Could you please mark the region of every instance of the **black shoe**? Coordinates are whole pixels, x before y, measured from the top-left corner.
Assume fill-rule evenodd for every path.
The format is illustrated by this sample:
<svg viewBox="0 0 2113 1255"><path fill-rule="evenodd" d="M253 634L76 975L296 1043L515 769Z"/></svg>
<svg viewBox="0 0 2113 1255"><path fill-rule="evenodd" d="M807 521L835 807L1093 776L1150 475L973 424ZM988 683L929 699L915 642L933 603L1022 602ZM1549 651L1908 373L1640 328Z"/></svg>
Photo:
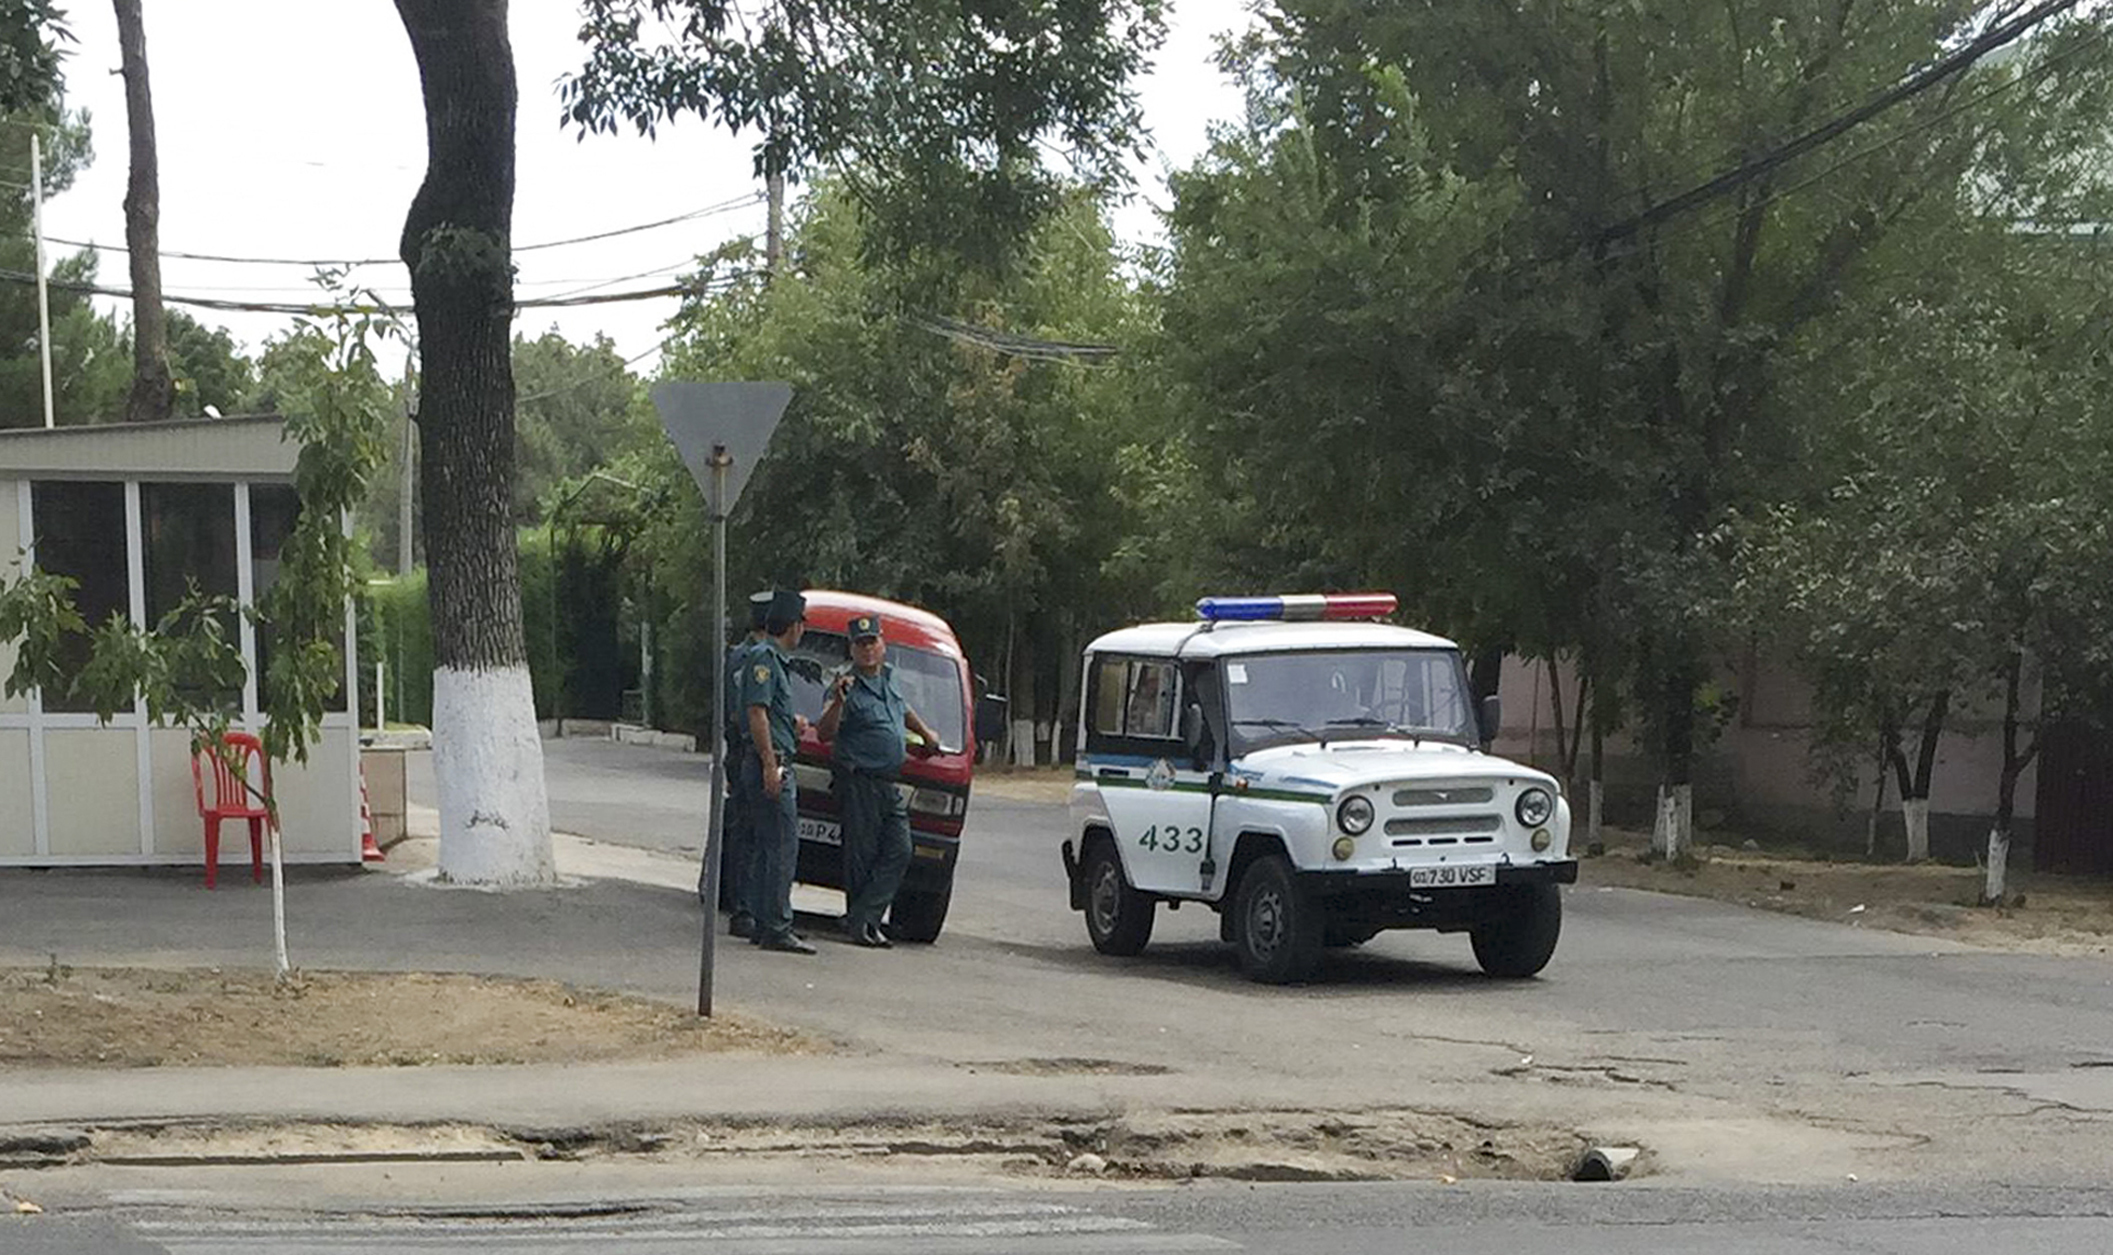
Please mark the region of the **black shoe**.
<svg viewBox="0 0 2113 1255"><path fill-rule="evenodd" d="M861 947L886 949L892 947L892 942L882 931L879 926L869 924L854 934L852 941Z"/></svg>
<svg viewBox="0 0 2113 1255"><path fill-rule="evenodd" d="M759 948L769 951L808 955L814 955L818 953L816 948L794 933L788 933L778 936L765 938L756 942Z"/></svg>
<svg viewBox="0 0 2113 1255"><path fill-rule="evenodd" d="M754 934L754 922L752 917L744 913L736 913L731 918L729 926L729 935L738 938L752 938Z"/></svg>

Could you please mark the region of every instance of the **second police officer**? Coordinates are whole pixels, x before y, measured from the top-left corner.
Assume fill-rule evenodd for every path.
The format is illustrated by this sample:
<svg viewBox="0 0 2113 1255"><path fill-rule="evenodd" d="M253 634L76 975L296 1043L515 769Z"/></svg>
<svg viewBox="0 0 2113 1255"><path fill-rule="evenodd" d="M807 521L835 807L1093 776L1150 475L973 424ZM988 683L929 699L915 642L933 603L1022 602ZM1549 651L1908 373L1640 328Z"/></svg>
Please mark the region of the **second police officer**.
<svg viewBox="0 0 2113 1255"><path fill-rule="evenodd" d="M797 646L804 632L805 600L798 591L782 589L773 594L766 621L766 639L748 650L742 673L742 700L750 747L743 757L743 785L748 791L750 828L754 845L747 894L752 923L751 943L767 950L810 955L817 951L794 931L791 892L798 858L797 785L792 766L802 720L794 714L786 665L788 653Z"/></svg>
<svg viewBox="0 0 2113 1255"><path fill-rule="evenodd" d="M730 930L735 937L749 937L754 930L745 888L753 877L754 845L750 815L754 806L743 784L743 768L748 746L746 706L742 700L744 667L750 650L764 640L773 592L752 593L748 601L747 634L729 649L722 674L722 689L726 720L726 739L723 747L727 790L722 830L718 909L730 913ZM699 897L705 893L704 877L709 872L700 872Z"/></svg>
<svg viewBox="0 0 2113 1255"><path fill-rule="evenodd" d="M852 666L836 679L817 728L822 739L834 742L834 791L839 804L843 844L846 936L855 944L883 949L891 944L881 926L913 854L906 804L898 784L906 750L906 732L916 733L925 754L941 750L940 736L908 705L897 687L877 614L857 614L848 620Z"/></svg>

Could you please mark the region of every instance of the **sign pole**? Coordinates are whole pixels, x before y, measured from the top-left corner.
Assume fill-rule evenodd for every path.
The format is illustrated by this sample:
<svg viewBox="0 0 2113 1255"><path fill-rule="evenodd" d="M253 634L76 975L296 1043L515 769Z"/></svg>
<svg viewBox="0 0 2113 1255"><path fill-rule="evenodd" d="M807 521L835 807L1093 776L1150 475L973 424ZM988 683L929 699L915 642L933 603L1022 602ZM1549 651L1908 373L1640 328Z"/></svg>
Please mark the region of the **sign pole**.
<svg viewBox="0 0 2113 1255"><path fill-rule="evenodd" d="M698 1004L698 1015L709 1018L713 1013L714 961L723 853L724 797L728 766L725 762L727 741L725 684L728 678L723 660L715 656L712 764L705 859L706 873L701 899L704 926L701 953ZM733 462L724 445L713 445L709 462L712 474L711 506L714 538L714 589L713 606L714 638L724 650L728 645L726 556L727 510L727 472Z"/></svg>
<svg viewBox="0 0 2113 1255"><path fill-rule="evenodd" d="M714 566L712 619L722 648L728 644L726 542L729 513L766 450L771 434L792 398L792 386L782 382L706 382L663 380L652 387L651 397L667 435L705 497L713 528ZM723 876L724 794L729 764L725 763L727 679L723 659L715 661L712 761L708 821L699 891L704 922L700 959L698 1014L710 1018L713 1007L714 955L719 888Z"/></svg>

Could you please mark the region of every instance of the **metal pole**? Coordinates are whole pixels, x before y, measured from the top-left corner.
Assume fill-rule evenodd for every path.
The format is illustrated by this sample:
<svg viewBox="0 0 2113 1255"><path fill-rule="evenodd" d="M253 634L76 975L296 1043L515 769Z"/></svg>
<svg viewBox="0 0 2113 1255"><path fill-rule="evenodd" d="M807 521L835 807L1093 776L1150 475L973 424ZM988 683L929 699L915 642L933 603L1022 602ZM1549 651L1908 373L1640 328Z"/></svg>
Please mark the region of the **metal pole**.
<svg viewBox="0 0 2113 1255"><path fill-rule="evenodd" d="M401 401L403 428L399 458L398 539L397 568L399 576L408 576L412 571L414 552L413 488L414 464L414 356L407 354Z"/></svg>
<svg viewBox="0 0 2113 1255"><path fill-rule="evenodd" d="M33 221L39 314L39 339L42 375L44 422L46 429L55 427L51 359L49 310L41 216L43 194L40 138L33 129L31 135L31 148L33 183Z"/></svg>
<svg viewBox="0 0 2113 1255"><path fill-rule="evenodd" d="M698 1015L712 1016L714 961L723 836L723 795L725 784L726 708L725 697L726 669L723 659L714 657L712 764L705 860L706 871L701 904L704 923L700 967ZM714 538L713 638L723 649L727 647L726 588L727 476L732 460L723 445L714 446L709 462L713 483L711 504Z"/></svg>

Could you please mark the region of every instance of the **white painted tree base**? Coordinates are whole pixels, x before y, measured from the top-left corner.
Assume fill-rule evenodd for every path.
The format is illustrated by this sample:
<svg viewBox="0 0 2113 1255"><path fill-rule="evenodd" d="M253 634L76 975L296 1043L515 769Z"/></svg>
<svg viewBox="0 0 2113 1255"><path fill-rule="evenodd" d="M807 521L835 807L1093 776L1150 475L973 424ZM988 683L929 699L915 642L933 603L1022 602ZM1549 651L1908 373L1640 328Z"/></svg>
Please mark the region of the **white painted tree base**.
<svg viewBox="0 0 2113 1255"><path fill-rule="evenodd" d="M2001 904L2007 891L2007 861L2010 844L2009 832L1992 829L1988 838L1983 903L1991 905Z"/></svg>
<svg viewBox="0 0 2113 1255"><path fill-rule="evenodd" d="M498 888L547 886L556 880L542 754L528 668L516 667L478 670L435 668L433 749L440 821L438 877L447 883Z"/></svg>
<svg viewBox="0 0 2113 1255"><path fill-rule="evenodd" d="M1659 786L1652 842L1653 851L1669 861L1693 846L1692 785Z"/></svg>
<svg viewBox="0 0 2113 1255"><path fill-rule="evenodd" d="M1903 800L1902 810L1906 839L1906 862L1919 863L1929 860L1929 802L1927 798Z"/></svg>
<svg viewBox="0 0 2113 1255"><path fill-rule="evenodd" d="M1603 813L1604 787L1602 781L1595 779L1588 784L1588 806L1587 839L1588 847L1597 845L1603 841Z"/></svg>

